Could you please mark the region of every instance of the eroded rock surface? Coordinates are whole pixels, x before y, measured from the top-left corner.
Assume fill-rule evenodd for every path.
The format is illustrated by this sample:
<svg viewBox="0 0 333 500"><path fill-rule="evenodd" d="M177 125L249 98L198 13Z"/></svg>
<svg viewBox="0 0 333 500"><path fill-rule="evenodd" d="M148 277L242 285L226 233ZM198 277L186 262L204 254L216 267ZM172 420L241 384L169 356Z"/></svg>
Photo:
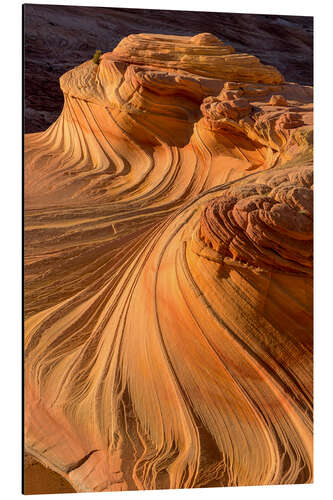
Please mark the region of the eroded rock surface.
<svg viewBox="0 0 333 500"><path fill-rule="evenodd" d="M312 65L313 53L313 18L299 16L259 15L139 9L127 9L24 4L25 63L25 132L43 131L59 117L63 104L63 96L58 83L60 76L73 67L91 58L97 48L104 52L112 49L125 37L133 33L148 33L152 30L157 34L172 34L194 36L214 29L214 35L223 40L226 45L231 45L240 53L248 52L259 58L263 63L273 65L285 76L286 80L305 85L313 85Z"/></svg>
<svg viewBox="0 0 333 500"><path fill-rule="evenodd" d="M27 452L64 477L78 491L94 491L312 482L312 473L312 119L312 87L286 82L279 71L250 55L239 53L208 32L189 37L141 34L127 37L111 52L103 53L99 66L88 60L59 78L65 104L59 119L44 132L26 135L25 161L26 421L25 439Z"/></svg>

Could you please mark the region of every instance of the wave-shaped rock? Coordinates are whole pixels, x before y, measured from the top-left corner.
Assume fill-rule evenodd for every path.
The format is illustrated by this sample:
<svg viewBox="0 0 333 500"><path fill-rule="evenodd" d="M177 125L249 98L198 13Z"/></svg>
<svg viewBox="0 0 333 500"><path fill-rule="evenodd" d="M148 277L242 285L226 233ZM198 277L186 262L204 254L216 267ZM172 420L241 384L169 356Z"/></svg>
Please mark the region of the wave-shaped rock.
<svg viewBox="0 0 333 500"><path fill-rule="evenodd" d="M228 262L233 261L269 270L279 270L288 273L295 273L312 274L313 262L313 250L312 246L313 232L312 210L313 202L313 188L312 169L304 167L274 176L265 184L256 184L229 190L222 196L212 201L206 208L201 217L200 235L207 245L214 249L222 256L222 260Z"/></svg>
<svg viewBox="0 0 333 500"><path fill-rule="evenodd" d="M59 83L64 94L64 108L58 120L45 132L25 136L25 205L26 424L25 439L27 452L68 480L77 491L89 491L312 482L312 88L285 82L279 72L249 55L238 54L215 37L206 33L191 37L156 35L130 35L113 52L103 54L99 66L89 60L62 76Z"/></svg>
<svg viewBox="0 0 333 500"><path fill-rule="evenodd" d="M222 39L226 45L231 45L240 53L247 52L259 58L263 63L273 65L283 74L286 80L312 86L313 80L312 68L313 60L313 18L298 16L265 15L138 9L123 9L67 6L63 5L40 5L24 4L24 40L25 44L24 57L25 89L25 132L32 132L44 130L54 122L61 112L63 101L63 97L58 84L59 77L71 68L90 58L97 48L105 52L116 46L122 38L132 33L145 33L152 30L156 33L192 36L202 32L214 30L214 35Z"/></svg>
<svg viewBox="0 0 333 500"><path fill-rule="evenodd" d="M274 67L261 64L258 58L247 54L236 54L233 47L226 45L218 38L209 33L202 33L192 37L179 37L163 35L148 35L144 34L132 35L123 39L110 55L113 59L138 64L148 64L152 66L161 66L172 69L181 69L199 75L229 80L236 76L239 81L245 81L261 83L282 83L283 77Z"/></svg>

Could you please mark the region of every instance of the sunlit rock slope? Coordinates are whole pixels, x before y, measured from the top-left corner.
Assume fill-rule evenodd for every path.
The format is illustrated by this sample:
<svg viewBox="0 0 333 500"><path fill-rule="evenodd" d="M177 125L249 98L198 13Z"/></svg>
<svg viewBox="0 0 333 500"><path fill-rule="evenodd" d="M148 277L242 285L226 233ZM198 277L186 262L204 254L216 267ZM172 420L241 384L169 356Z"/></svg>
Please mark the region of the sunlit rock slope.
<svg viewBox="0 0 333 500"><path fill-rule="evenodd" d="M275 67L264 65L254 56L239 53L208 32L191 37L139 34L124 38L112 52L102 54L99 66L90 60L61 76L60 85L64 95L64 107L59 119L44 132L25 136L25 419L26 452L67 479L77 491L93 491L312 482L312 99L312 88L287 82Z"/></svg>
<svg viewBox="0 0 333 500"><path fill-rule="evenodd" d="M304 85L313 85L313 17L209 12L145 9L130 9L38 4L23 4L24 39L24 67L25 133L43 131L57 119L63 106L63 95L59 86L59 77L70 69L91 58L95 50L110 51L125 37L132 33L149 33L193 36L199 33L211 31L228 45L232 45L240 54L246 52L259 58L265 64L273 65L283 74L287 81L292 81Z"/></svg>

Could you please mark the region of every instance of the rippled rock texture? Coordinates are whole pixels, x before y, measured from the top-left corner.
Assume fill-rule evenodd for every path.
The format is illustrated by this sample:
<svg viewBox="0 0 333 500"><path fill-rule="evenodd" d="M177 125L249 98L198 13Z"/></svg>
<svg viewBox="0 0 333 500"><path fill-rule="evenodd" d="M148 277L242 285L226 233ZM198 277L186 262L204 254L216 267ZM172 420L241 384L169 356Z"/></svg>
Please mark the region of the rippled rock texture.
<svg viewBox="0 0 333 500"><path fill-rule="evenodd" d="M76 491L96 491L299 483L312 482L312 272L313 266L312 87L286 82L281 73L252 55L241 53L209 32L191 36L135 34L124 38L112 52L103 53L99 66L90 59L59 78L65 104L61 115L45 132L26 135L25 146L25 327L26 451L67 480Z"/></svg>
<svg viewBox="0 0 333 500"><path fill-rule="evenodd" d="M203 32L211 32L241 53L247 52L260 58L263 63L273 65L285 76L286 80L304 85L313 85L312 66L313 18L297 16L242 14L136 9L126 9L25 4L24 8L25 104L25 132L43 131L59 117L63 104L63 95L59 88L59 77L73 67L91 58L97 48L104 52L112 50L124 37L133 33L157 33L193 36Z"/></svg>

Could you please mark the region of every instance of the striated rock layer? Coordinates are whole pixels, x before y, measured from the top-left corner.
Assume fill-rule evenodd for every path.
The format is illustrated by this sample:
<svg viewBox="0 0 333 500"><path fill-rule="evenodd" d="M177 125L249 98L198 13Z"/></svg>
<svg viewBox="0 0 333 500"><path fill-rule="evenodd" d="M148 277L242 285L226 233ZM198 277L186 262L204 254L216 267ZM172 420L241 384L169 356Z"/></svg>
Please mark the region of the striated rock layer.
<svg viewBox="0 0 333 500"><path fill-rule="evenodd" d="M78 491L93 491L213 486L305 483L312 481L312 196L312 88L285 82L280 72L249 55L238 53L208 32L191 37L140 34L126 37L113 52L103 54L99 66L89 60L60 77L60 85L64 95L64 108L58 120L45 132L25 136L25 293L26 338L25 383L26 451L62 476Z"/></svg>
<svg viewBox="0 0 333 500"><path fill-rule="evenodd" d="M214 35L222 39L226 45L231 45L240 53L247 52L256 56L265 64L274 65L288 80L304 85L313 85L313 17L210 12L202 12L138 9L126 9L57 5L23 4L24 31L25 119L25 132L33 132L45 130L58 118L63 105L63 96L59 86L59 77L68 70L90 58L97 48L105 52L116 46L122 38L132 33L144 33L148 32L192 36L202 32L214 30Z"/></svg>

